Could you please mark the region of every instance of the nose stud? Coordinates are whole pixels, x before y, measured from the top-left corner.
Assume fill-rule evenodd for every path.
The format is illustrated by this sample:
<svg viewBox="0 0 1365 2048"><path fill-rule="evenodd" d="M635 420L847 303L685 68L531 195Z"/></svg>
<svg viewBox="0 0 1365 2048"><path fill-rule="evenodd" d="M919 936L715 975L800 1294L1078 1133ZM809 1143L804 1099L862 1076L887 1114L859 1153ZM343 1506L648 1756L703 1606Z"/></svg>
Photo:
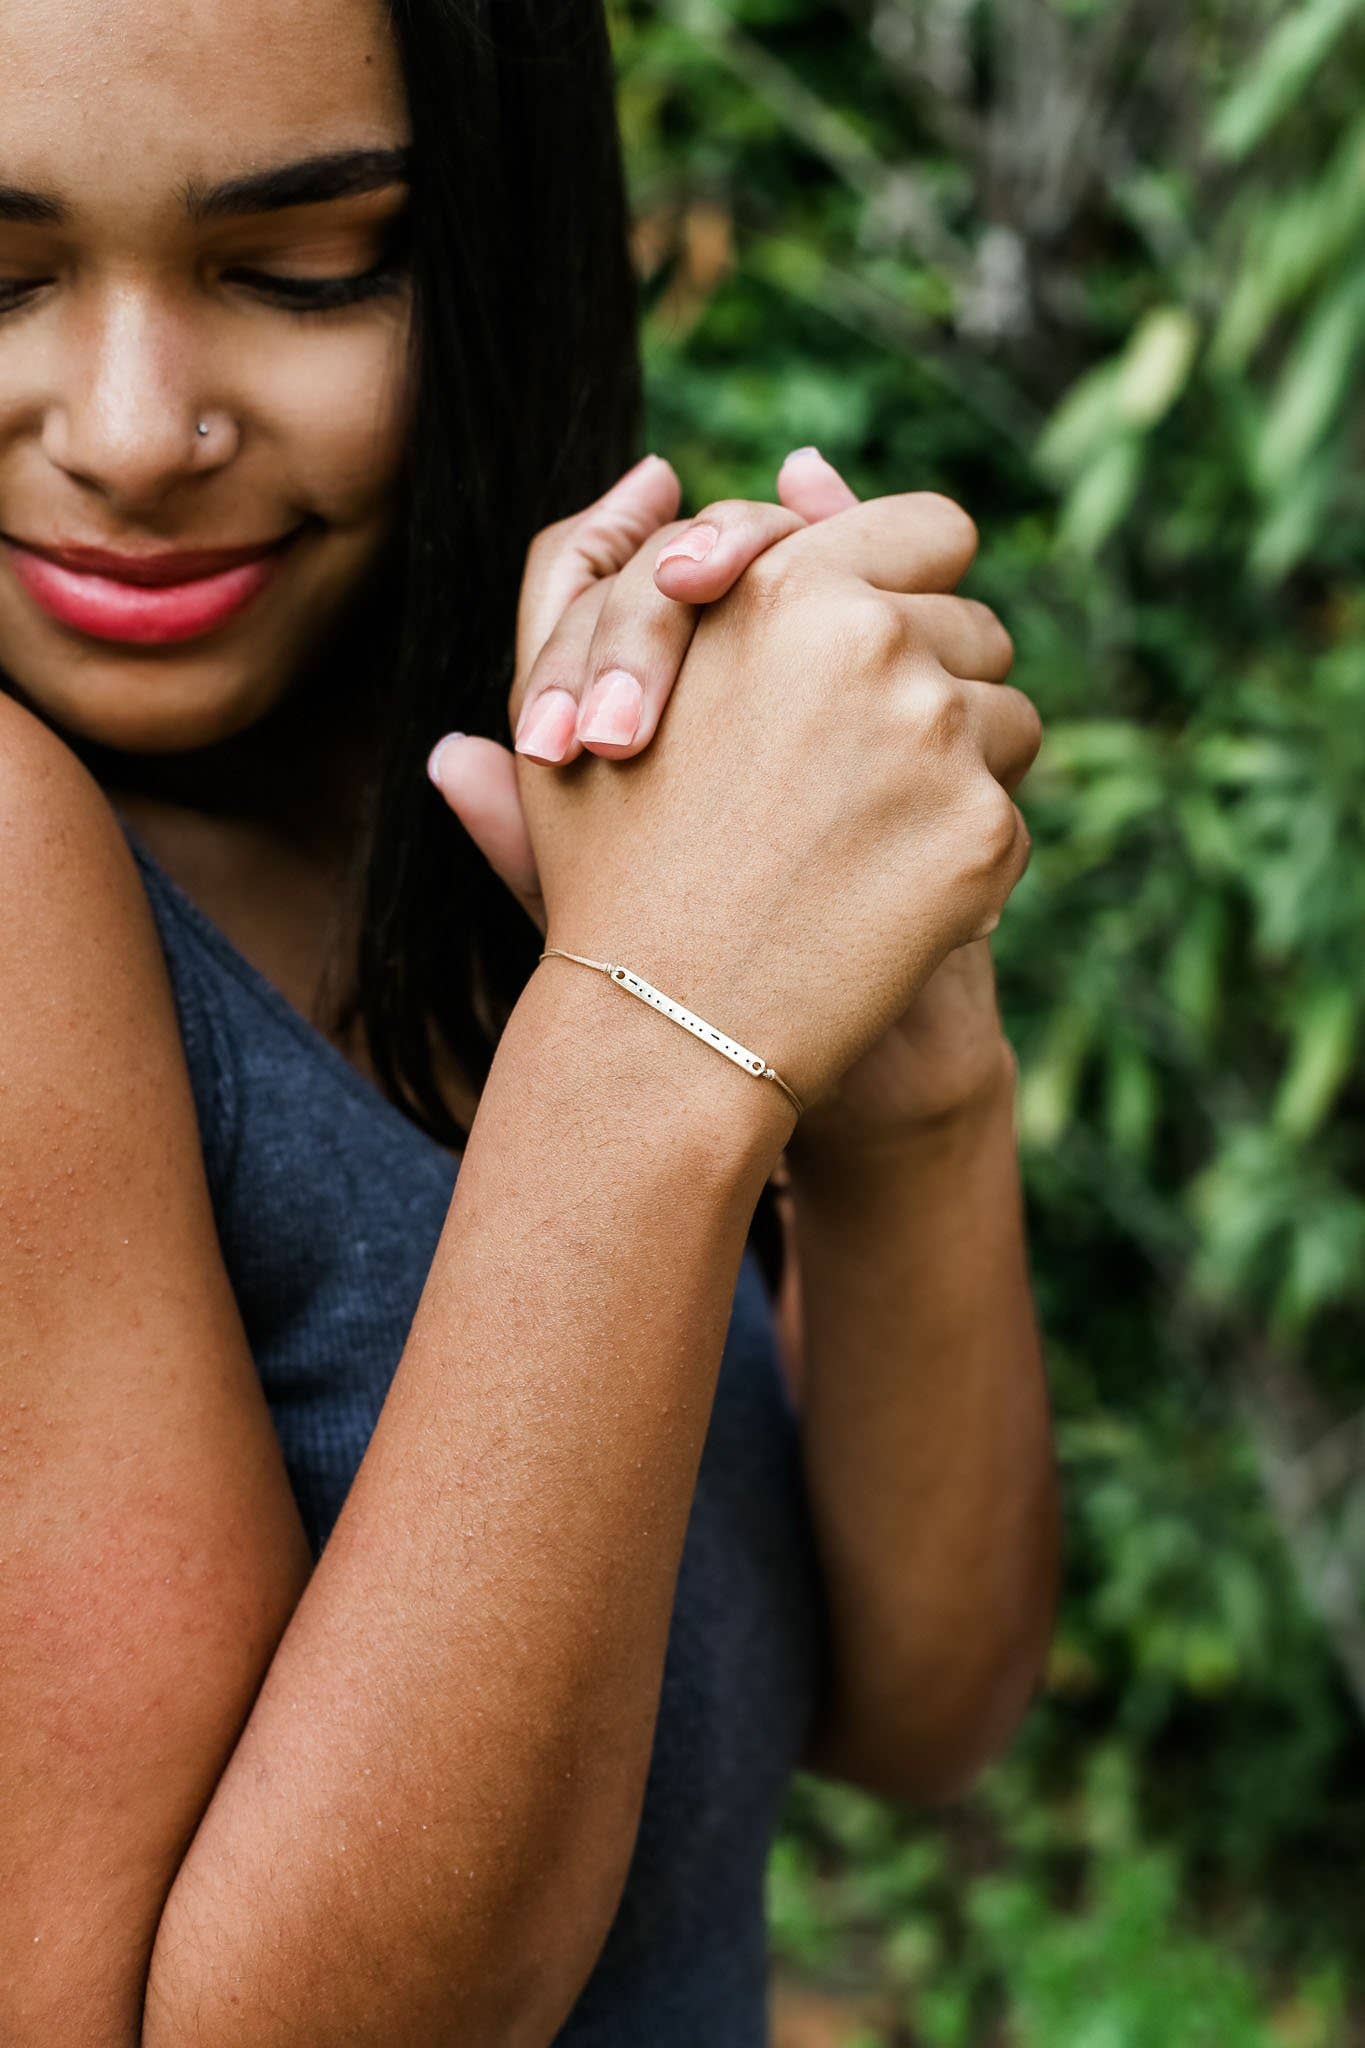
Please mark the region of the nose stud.
<svg viewBox="0 0 1365 2048"><path fill-rule="evenodd" d="M199 438L207 438L210 431L209 425L206 421L200 420L196 425L196 433Z"/></svg>

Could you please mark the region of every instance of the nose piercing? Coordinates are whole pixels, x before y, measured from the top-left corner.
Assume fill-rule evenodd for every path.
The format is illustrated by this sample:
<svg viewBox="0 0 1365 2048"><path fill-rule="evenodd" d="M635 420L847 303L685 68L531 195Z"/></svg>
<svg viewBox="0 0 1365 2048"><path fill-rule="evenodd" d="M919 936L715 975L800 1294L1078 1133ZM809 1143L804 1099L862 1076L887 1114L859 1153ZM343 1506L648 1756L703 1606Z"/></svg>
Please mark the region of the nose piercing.
<svg viewBox="0 0 1365 2048"><path fill-rule="evenodd" d="M210 431L209 425L206 421L200 420L196 426L196 435L201 438L206 438Z"/></svg>

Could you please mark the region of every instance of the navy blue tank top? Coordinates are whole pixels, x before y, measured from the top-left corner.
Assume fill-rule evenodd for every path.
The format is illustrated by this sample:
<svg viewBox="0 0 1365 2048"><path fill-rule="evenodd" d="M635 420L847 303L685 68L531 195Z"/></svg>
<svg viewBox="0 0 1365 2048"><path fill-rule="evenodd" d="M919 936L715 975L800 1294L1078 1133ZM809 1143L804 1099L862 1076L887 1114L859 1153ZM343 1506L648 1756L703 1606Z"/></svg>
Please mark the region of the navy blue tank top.
<svg viewBox="0 0 1365 2048"><path fill-rule="evenodd" d="M768 1295L752 1250L744 1253L682 1555L641 1822L622 1901L599 1961L559 2037L566 2048L759 2048L766 2039L765 1864L784 1788L803 1745L825 1665L827 1633L799 1459L796 1419L776 1353ZM156 919L176 1001L221 1249L314 1555L324 1545L360 1462L406 1340L452 1194L457 1162L403 1114L251 964L156 861L128 822L120 818Z"/></svg>

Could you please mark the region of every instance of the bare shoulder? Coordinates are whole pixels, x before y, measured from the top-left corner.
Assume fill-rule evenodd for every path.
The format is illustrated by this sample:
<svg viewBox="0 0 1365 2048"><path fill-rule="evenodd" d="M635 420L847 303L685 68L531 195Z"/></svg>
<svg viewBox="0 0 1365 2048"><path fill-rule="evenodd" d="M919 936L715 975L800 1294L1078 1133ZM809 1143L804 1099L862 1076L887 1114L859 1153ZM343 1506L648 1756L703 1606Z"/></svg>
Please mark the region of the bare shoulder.
<svg viewBox="0 0 1365 2048"><path fill-rule="evenodd" d="M14 1043L28 1011L30 1032L36 1021L32 1006L47 998L76 1002L82 1016L126 986L140 1003L155 1002L162 975L153 920L130 851L108 798L66 741L13 699L0 692L0 954L5 958L4 1001L0 1003L0 1042ZM57 1038L70 1040L77 1013L68 1011ZM52 1056L61 1058L61 1044L51 1045Z"/></svg>
<svg viewBox="0 0 1365 2048"><path fill-rule="evenodd" d="M14 700L0 695L0 1097L0 1211L21 1200L40 1241L68 1252L67 1281L73 1286L121 1207L139 1197L162 1208L166 1243L184 1252L184 1211L207 1213L208 1199L192 1093L170 984L149 901L115 812L99 785L65 741ZM58 1285L62 1268L41 1261L49 1285ZM204 1257L210 1238L202 1223L193 1235Z"/></svg>

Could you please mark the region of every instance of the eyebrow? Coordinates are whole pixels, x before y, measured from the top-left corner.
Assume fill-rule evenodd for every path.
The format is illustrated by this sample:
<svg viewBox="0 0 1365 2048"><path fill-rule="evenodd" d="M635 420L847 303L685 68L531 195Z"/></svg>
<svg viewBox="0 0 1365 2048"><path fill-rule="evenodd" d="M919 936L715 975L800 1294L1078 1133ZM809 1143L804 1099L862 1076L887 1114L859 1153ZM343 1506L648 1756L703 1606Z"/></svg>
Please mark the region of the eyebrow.
<svg viewBox="0 0 1365 2048"><path fill-rule="evenodd" d="M360 149L328 153L253 172L207 188L190 180L181 189L181 198L189 217L197 223L254 213L266 213L304 205L320 204L375 191L410 180L411 150L405 147L390 149ZM67 210L56 196L0 182L0 220L27 225L61 225L67 218Z"/></svg>
<svg viewBox="0 0 1365 2048"><path fill-rule="evenodd" d="M58 201L44 195L18 187L0 184L0 220L29 225L50 225L60 223L65 217L64 210Z"/></svg>
<svg viewBox="0 0 1365 2048"><path fill-rule="evenodd" d="M322 203L378 190L408 181L411 153L407 148L377 150L369 149L329 153L238 177L207 190L190 182L182 190L182 199L192 219L199 222L243 214L270 212L296 206Z"/></svg>

